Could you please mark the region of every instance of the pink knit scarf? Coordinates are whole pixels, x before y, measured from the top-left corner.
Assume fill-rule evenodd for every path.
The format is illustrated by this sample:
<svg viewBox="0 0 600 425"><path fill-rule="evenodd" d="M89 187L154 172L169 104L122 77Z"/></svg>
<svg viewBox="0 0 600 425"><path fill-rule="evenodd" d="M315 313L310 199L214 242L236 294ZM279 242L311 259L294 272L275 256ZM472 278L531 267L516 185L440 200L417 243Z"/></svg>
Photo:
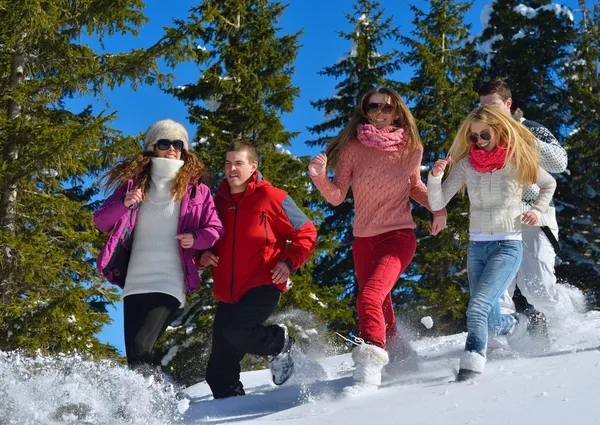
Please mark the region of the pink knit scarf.
<svg viewBox="0 0 600 425"><path fill-rule="evenodd" d="M405 145L407 141L405 135L405 131L402 127L398 129L390 126L379 129L372 125L363 123L358 125L357 130L357 136L359 141L365 146L375 148L382 151L397 151Z"/></svg>
<svg viewBox="0 0 600 425"><path fill-rule="evenodd" d="M475 170L482 173L486 173L503 167L506 159L507 151L507 147L503 144L489 152L482 149L478 149L475 145L472 145L469 152L469 157L471 164Z"/></svg>

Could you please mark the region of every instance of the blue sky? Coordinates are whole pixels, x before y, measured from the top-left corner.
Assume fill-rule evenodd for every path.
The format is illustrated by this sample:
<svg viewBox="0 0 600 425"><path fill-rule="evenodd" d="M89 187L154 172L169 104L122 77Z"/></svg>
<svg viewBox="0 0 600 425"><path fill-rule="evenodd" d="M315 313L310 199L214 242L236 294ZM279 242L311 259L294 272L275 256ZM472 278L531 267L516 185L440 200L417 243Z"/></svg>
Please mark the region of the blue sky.
<svg viewBox="0 0 600 425"><path fill-rule="evenodd" d="M323 113L312 108L310 102L333 94L336 81L328 77L317 75L320 70L335 63L350 47L348 41L338 36L338 31L348 31L352 30L344 15L353 12L353 0L288 0L289 6L279 23L285 33L293 33L302 29L304 32L300 40L301 47L295 64L296 68L293 83L301 89L300 97L296 100L294 111L282 117L287 130L301 133L294 140L290 150L297 155L314 155L319 151L307 147L304 142L312 137L305 128L322 122ZM113 123L114 127L130 135L135 135L145 130L154 121L167 117L183 122L192 136L196 131L187 121L187 114L183 105L170 95L164 93L156 86L144 86L135 91L125 86L105 93L105 98L100 101L82 99L69 102L69 106L78 109L83 105L91 104L98 110L118 111L118 117ZM190 7L198 2L189 0L175 0L170 2L148 1L145 14L150 20L140 31L139 37L114 37L105 42L106 50L114 53L149 46L161 37L163 26L172 26L172 20L185 18ZM423 9L428 6L424 0L379 0L388 16L392 16L403 35L410 35L413 17L409 3ZM120 304L111 312L114 322L99 334L100 340L114 345L124 354L122 309ZM176 76L175 87L197 81L198 73L196 66L183 64L171 71ZM480 12L491 0L476 0L472 9L467 14L466 21L472 25L471 31L474 35L481 31ZM411 69L402 69L394 78L406 82L411 76ZM567 0L560 3L574 9L578 7L577 0ZM382 53L396 47L388 43L382 47Z"/></svg>

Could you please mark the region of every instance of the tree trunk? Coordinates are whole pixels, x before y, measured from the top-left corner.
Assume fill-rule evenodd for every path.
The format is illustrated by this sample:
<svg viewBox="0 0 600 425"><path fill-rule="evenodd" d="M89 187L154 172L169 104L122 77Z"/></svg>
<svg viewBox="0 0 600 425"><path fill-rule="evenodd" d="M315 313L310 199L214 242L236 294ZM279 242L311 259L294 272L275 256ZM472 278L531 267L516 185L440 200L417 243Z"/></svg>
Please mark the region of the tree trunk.
<svg viewBox="0 0 600 425"><path fill-rule="evenodd" d="M0 195L0 231L7 231L14 234L16 230L16 208L17 190L15 182L4 182ZM11 62L11 86L21 86L24 76L24 65L25 59L23 54L18 53L14 53ZM10 164L18 160L18 143L12 136L8 142L6 151L3 159ZM13 120L21 115L21 106L13 100L10 100L8 106L8 116L9 120Z"/></svg>
<svg viewBox="0 0 600 425"><path fill-rule="evenodd" d="M13 236L16 232L16 212L17 190L16 182L9 176L8 180L0 183L0 232L10 232ZM9 302L11 298L14 266L14 257L12 252L10 246L5 246L1 255L3 259L0 269L0 304L5 304ZM14 53L11 60L11 87L17 87L23 83L25 56L20 53ZM19 146L13 135L8 135L8 141L6 149L2 159L9 164L14 164L18 160L19 152ZM21 115L21 107L18 103L11 99L8 105L8 116L9 120L13 120L17 118Z"/></svg>

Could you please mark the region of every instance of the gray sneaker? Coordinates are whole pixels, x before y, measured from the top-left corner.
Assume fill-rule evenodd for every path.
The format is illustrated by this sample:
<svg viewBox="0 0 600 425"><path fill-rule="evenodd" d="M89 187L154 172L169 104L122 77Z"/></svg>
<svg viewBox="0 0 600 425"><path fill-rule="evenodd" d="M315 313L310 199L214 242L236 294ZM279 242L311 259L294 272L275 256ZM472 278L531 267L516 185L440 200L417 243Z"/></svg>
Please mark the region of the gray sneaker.
<svg viewBox="0 0 600 425"><path fill-rule="evenodd" d="M272 378L275 385L281 385L289 379L293 373L294 369L294 362L292 356L292 352L294 348L295 342L294 338L289 335L286 325L279 325L284 329L284 345L282 351L278 354L269 358L270 368L272 374Z"/></svg>

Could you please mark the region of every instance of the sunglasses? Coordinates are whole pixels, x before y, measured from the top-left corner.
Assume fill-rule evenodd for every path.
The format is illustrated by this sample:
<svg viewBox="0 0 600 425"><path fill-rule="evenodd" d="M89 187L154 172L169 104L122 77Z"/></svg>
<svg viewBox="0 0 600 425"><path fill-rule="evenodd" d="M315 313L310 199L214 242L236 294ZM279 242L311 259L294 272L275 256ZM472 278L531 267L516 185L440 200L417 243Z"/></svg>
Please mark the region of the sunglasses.
<svg viewBox="0 0 600 425"><path fill-rule="evenodd" d="M156 147L160 150L164 151L167 150L172 146L177 151L182 151L184 147L184 142L179 140L171 141L167 139L161 139L156 142Z"/></svg>
<svg viewBox="0 0 600 425"><path fill-rule="evenodd" d="M395 109L393 105L381 103L368 103L366 109L366 113L368 114L372 114L376 113L380 111L384 114L388 115L393 113Z"/></svg>
<svg viewBox="0 0 600 425"><path fill-rule="evenodd" d="M469 136L469 141L473 144L477 143L480 138L485 141L490 141L492 137L492 135L489 131L485 130L480 133L481 134L473 133Z"/></svg>

